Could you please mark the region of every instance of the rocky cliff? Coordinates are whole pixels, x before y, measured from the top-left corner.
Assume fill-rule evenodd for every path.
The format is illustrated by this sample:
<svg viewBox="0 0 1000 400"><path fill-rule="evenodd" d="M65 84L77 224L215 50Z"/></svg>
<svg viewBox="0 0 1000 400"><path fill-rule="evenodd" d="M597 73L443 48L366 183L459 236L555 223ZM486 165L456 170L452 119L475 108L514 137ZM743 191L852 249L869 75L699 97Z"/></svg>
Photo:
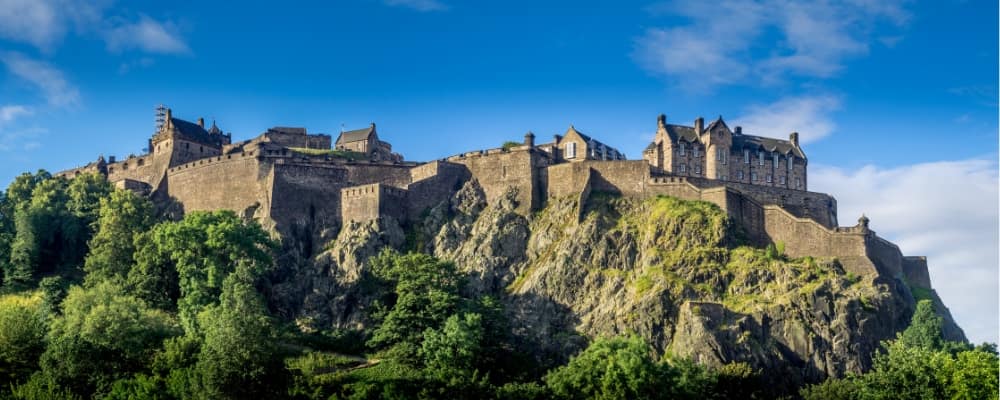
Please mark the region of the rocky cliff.
<svg viewBox="0 0 1000 400"><path fill-rule="evenodd" d="M363 278L366 259L386 247L430 253L453 262L469 276L468 290L504 298L518 340L544 363L562 362L596 336L634 333L645 339L661 353L689 357L713 366L742 360L764 371L773 384L786 387L868 368L872 351L907 325L914 308L914 295L903 281L889 277L852 275L833 258L790 258L782 255L782 244L766 249L745 246L740 231L716 205L664 197L637 199L594 193L584 205L574 198L551 198L543 209L526 217L516 212L518 195L514 188L488 206L482 190L473 179L449 201L427 210L417 223L404 227L388 218L366 223L348 223L315 259L299 262L287 280L274 286L279 310L297 321L302 329L365 329L368 299ZM965 340L943 306L937 301L952 340Z"/></svg>

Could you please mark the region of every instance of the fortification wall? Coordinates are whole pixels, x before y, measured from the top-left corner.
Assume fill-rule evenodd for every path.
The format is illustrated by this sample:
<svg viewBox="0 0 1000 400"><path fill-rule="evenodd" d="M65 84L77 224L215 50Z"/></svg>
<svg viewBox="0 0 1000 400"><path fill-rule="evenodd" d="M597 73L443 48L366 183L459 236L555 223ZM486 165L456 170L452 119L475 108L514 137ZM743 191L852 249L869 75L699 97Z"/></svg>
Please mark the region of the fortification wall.
<svg viewBox="0 0 1000 400"><path fill-rule="evenodd" d="M331 149L332 140L330 135L320 134L314 134L296 133L276 131L269 131L261 135L265 140L281 146L288 147L306 148L315 149Z"/></svg>
<svg viewBox="0 0 1000 400"><path fill-rule="evenodd" d="M866 250L866 254L875 264L879 268L879 272L883 275L904 279L903 270L903 256L898 246L879 237L872 232L864 238L866 238L865 246Z"/></svg>
<svg viewBox="0 0 1000 400"><path fill-rule="evenodd" d="M213 210L226 209L242 213L249 209L269 210L270 205L272 172L269 164L261 164L253 152L243 153L207 158L170 168L167 172L167 194L182 204L184 213L200 210ZM257 217L267 217L267 214L259 215Z"/></svg>
<svg viewBox="0 0 1000 400"><path fill-rule="evenodd" d="M903 273L907 282L911 287L915 287L927 289L931 289L931 284L926 257L920 256L905 256L902 260Z"/></svg>
<svg viewBox="0 0 1000 400"><path fill-rule="evenodd" d="M116 182L127 179L149 183L151 185L158 181L164 172L167 161L157 163L157 161L152 154L139 157L135 157L129 158L120 162L112 163L107 165L108 179L111 182Z"/></svg>
<svg viewBox="0 0 1000 400"><path fill-rule="evenodd" d="M454 193L458 191L463 183L472 177L470 173L464 165L438 161L433 161L414 168L410 170L412 182L408 187L406 207L409 216L415 217L419 215L426 209L433 207L442 202L448 201Z"/></svg>
<svg viewBox="0 0 1000 400"><path fill-rule="evenodd" d="M270 194L272 198L268 212L275 225L276 230L300 238L314 238L314 242L302 242L308 244L330 240L340 225L340 189L348 185L346 178L348 174L347 169L336 166L273 162L273 182ZM323 232L324 229L333 229L329 232Z"/></svg>
<svg viewBox="0 0 1000 400"><path fill-rule="evenodd" d="M366 221L376 219L380 217L389 216L400 220L406 218L405 206L407 191L391 186L377 183L347 187L340 190L341 204L341 218L344 222L353 221Z"/></svg>
<svg viewBox="0 0 1000 400"><path fill-rule="evenodd" d="M477 152L449 158L449 162L464 165L468 170L473 178L477 179L487 197L487 201L491 203L501 196L508 187L513 187L517 189L518 213L526 214L541 205L541 190L537 168L544 166L544 158L533 150L518 150L504 151L497 149L488 151L484 154Z"/></svg>
<svg viewBox="0 0 1000 400"><path fill-rule="evenodd" d="M401 188L405 188L410 182L411 177L410 172L412 165L404 164L367 162L344 163L343 166L347 172L346 180L352 185L358 185L372 183L380 183Z"/></svg>
<svg viewBox="0 0 1000 400"><path fill-rule="evenodd" d="M810 192L799 190L795 190L778 187L766 186L727 181L723 182L700 178L688 178L689 182L694 185L703 188L725 186L733 188L750 197L755 201L763 205L773 204L781 206L794 215L800 217L812 219L829 228L837 227L836 201L833 197L823 193Z"/></svg>

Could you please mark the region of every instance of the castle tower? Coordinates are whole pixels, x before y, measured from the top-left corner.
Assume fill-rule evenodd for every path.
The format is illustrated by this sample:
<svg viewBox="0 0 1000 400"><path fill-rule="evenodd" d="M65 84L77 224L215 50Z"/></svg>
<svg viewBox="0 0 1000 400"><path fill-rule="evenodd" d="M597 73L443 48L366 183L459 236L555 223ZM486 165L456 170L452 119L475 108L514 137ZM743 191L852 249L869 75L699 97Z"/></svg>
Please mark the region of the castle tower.
<svg viewBox="0 0 1000 400"><path fill-rule="evenodd" d="M705 178L712 179L729 180L730 154L732 146L732 133L720 114L720 116L701 132L700 131L699 136L706 149L705 160ZM696 123L696 129L700 124Z"/></svg>

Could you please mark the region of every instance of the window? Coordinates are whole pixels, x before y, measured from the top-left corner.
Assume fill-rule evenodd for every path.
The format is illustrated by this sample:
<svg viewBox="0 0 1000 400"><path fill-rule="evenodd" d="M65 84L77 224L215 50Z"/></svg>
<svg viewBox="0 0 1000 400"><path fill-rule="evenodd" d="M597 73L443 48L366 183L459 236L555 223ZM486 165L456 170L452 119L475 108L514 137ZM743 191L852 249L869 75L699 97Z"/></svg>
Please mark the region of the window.
<svg viewBox="0 0 1000 400"><path fill-rule="evenodd" d="M778 153L776 152L772 154L773 162L773 167L776 168L778 167L779 163Z"/></svg>
<svg viewBox="0 0 1000 400"><path fill-rule="evenodd" d="M766 181L767 183L771 183L773 182L771 174L767 174L766 177Z"/></svg>
<svg viewBox="0 0 1000 400"><path fill-rule="evenodd" d="M685 149L685 145L682 141L680 144L679 142L678 152L679 156L685 156L686 154Z"/></svg>
<svg viewBox="0 0 1000 400"><path fill-rule="evenodd" d="M780 176L779 179L779 184L784 185L786 184L786 177L784 176Z"/></svg>
<svg viewBox="0 0 1000 400"><path fill-rule="evenodd" d="M685 164L681 164L680 166L679 164L679 172L682 173L686 173L686 166Z"/></svg>
<svg viewBox="0 0 1000 400"><path fill-rule="evenodd" d="M697 174L701 174L701 170L700 166L696 165L694 168L694 173Z"/></svg>
<svg viewBox="0 0 1000 400"><path fill-rule="evenodd" d="M759 151L758 154L759 161L759 165L762 166L764 165L764 160L765 158L764 153L763 151Z"/></svg>
<svg viewBox="0 0 1000 400"><path fill-rule="evenodd" d="M749 149L744 149L744 163L746 164L750 164L750 153Z"/></svg>
<svg viewBox="0 0 1000 400"><path fill-rule="evenodd" d="M716 155L717 161L722 161L723 159L723 153L722 148L718 147L716 147Z"/></svg>
<svg viewBox="0 0 1000 400"><path fill-rule="evenodd" d="M758 181L758 177L756 172L752 172L751 175L751 181L754 182Z"/></svg>
<svg viewBox="0 0 1000 400"><path fill-rule="evenodd" d="M744 172L742 171L738 171L737 174L737 180L742 181L744 178Z"/></svg>
<svg viewBox="0 0 1000 400"><path fill-rule="evenodd" d="M789 154L787 158L787 163L788 171L791 172L793 168L794 160L793 156Z"/></svg>
<svg viewBox="0 0 1000 400"><path fill-rule="evenodd" d="M606 160L608 159L607 155L608 155L606 147L602 145L601 148L601 156L602 160Z"/></svg>
<svg viewBox="0 0 1000 400"><path fill-rule="evenodd" d="M699 148L696 146L692 146L692 153L693 157L699 157Z"/></svg>
<svg viewBox="0 0 1000 400"><path fill-rule="evenodd" d="M795 187L800 189L802 187L800 178L795 178Z"/></svg>
<svg viewBox="0 0 1000 400"><path fill-rule="evenodd" d="M576 156L576 143L574 142L568 142L566 146L566 158L575 158Z"/></svg>
<svg viewBox="0 0 1000 400"><path fill-rule="evenodd" d="M716 179L717 179L721 180L722 178L722 173L721 171L717 171L716 174Z"/></svg>

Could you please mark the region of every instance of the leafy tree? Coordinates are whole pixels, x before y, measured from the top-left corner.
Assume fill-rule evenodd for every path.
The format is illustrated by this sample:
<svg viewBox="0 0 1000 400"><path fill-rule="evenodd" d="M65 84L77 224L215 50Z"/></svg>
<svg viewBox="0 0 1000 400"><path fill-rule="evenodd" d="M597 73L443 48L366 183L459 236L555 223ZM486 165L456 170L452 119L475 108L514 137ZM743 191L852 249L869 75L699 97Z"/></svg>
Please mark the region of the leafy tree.
<svg viewBox="0 0 1000 400"><path fill-rule="evenodd" d="M937 315L930 300L920 300L918 303L909 327L901 334L898 340L905 346L934 350L938 350L942 348L943 339L942 336L942 318Z"/></svg>
<svg viewBox="0 0 1000 400"><path fill-rule="evenodd" d="M123 292L119 286L106 282L87 289L73 287L64 301L62 316L53 320L49 333L49 345L41 359L42 371L60 385L82 395L108 390L114 381L145 370L154 351L159 348L164 339L179 333L176 323L172 317L161 311L149 308L144 302Z"/></svg>
<svg viewBox="0 0 1000 400"><path fill-rule="evenodd" d="M128 282L138 296L159 307L168 308L175 300L184 329L190 333L198 331L197 314L207 306L217 303L222 289L223 282L239 262L257 277L272 266L271 253L276 244L257 223L243 221L233 211L191 212L182 221L162 223L154 227L151 231L136 238L137 251L135 257L137 265L129 274Z"/></svg>
<svg viewBox="0 0 1000 400"><path fill-rule="evenodd" d="M151 201L126 190L116 190L107 197L101 199L96 233L89 243L90 252L85 259L84 270L87 274L86 281L88 286L106 280L124 281L133 263L136 247L134 240L135 236L150 229L154 222L154 210Z"/></svg>
<svg viewBox="0 0 1000 400"><path fill-rule="evenodd" d="M470 378L476 369L476 359L480 352L484 334L481 315L473 313L450 316L441 329L429 329L425 331L420 355L427 370L439 377L446 378Z"/></svg>
<svg viewBox="0 0 1000 400"><path fill-rule="evenodd" d="M276 357L276 350L273 345L275 334L272 320L267 314L263 299L254 287L255 273L247 263L241 263L234 273L226 278L220 304L207 309L199 315L200 323L204 330L205 336L198 359L197 367L204 397L213 399L224 398L243 399L264 394L274 389L273 384L281 382L277 371L281 369L280 361Z"/></svg>
<svg viewBox="0 0 1000 400"><path fill-rule="evenodd" d="M413 253L403 255L390 251L385 251L371 261L373 273L380 279L394 286L393 296L388 296L386 302L390 308L368 342L370 346L377 348L391 348L392 356L403 362L413 365L419 364L418 352L422 345L424 332L429 329L434 329L442 325L446 319L458 310L460 301L459 290L463 281L452 263L440 261L429 255Z"/></svg>
<svg viewBox="0 0 1000 400"><path fill-rule="evenodd" d="M669 394L669 384L662 369L652 358L647 344L637 337L598 338L584 351L570 360L568 364L549 372L544 379L551 392L558 398L575 399L617 399L636 398L649 399L662 398Z"/></svg>
<svg viewBox="0 0 1000 400"><path fill-rule="evenodd" d="M8 295L0 297L0 377L6 382L15 382L26 379L36 368L39 357L45 349L45 338L48 320L41 294L36 292L32 294Z"/></svg>
<svg viewBox="0 0 1000 400"><path fill-rule="evenodd" d="M971 351L966 351L958 353L949 380L948 391L952 399L970 400L975 399L985 399L995 397L1000 389L1000 362L995 351L991 352L979 349Z"/></svg>

